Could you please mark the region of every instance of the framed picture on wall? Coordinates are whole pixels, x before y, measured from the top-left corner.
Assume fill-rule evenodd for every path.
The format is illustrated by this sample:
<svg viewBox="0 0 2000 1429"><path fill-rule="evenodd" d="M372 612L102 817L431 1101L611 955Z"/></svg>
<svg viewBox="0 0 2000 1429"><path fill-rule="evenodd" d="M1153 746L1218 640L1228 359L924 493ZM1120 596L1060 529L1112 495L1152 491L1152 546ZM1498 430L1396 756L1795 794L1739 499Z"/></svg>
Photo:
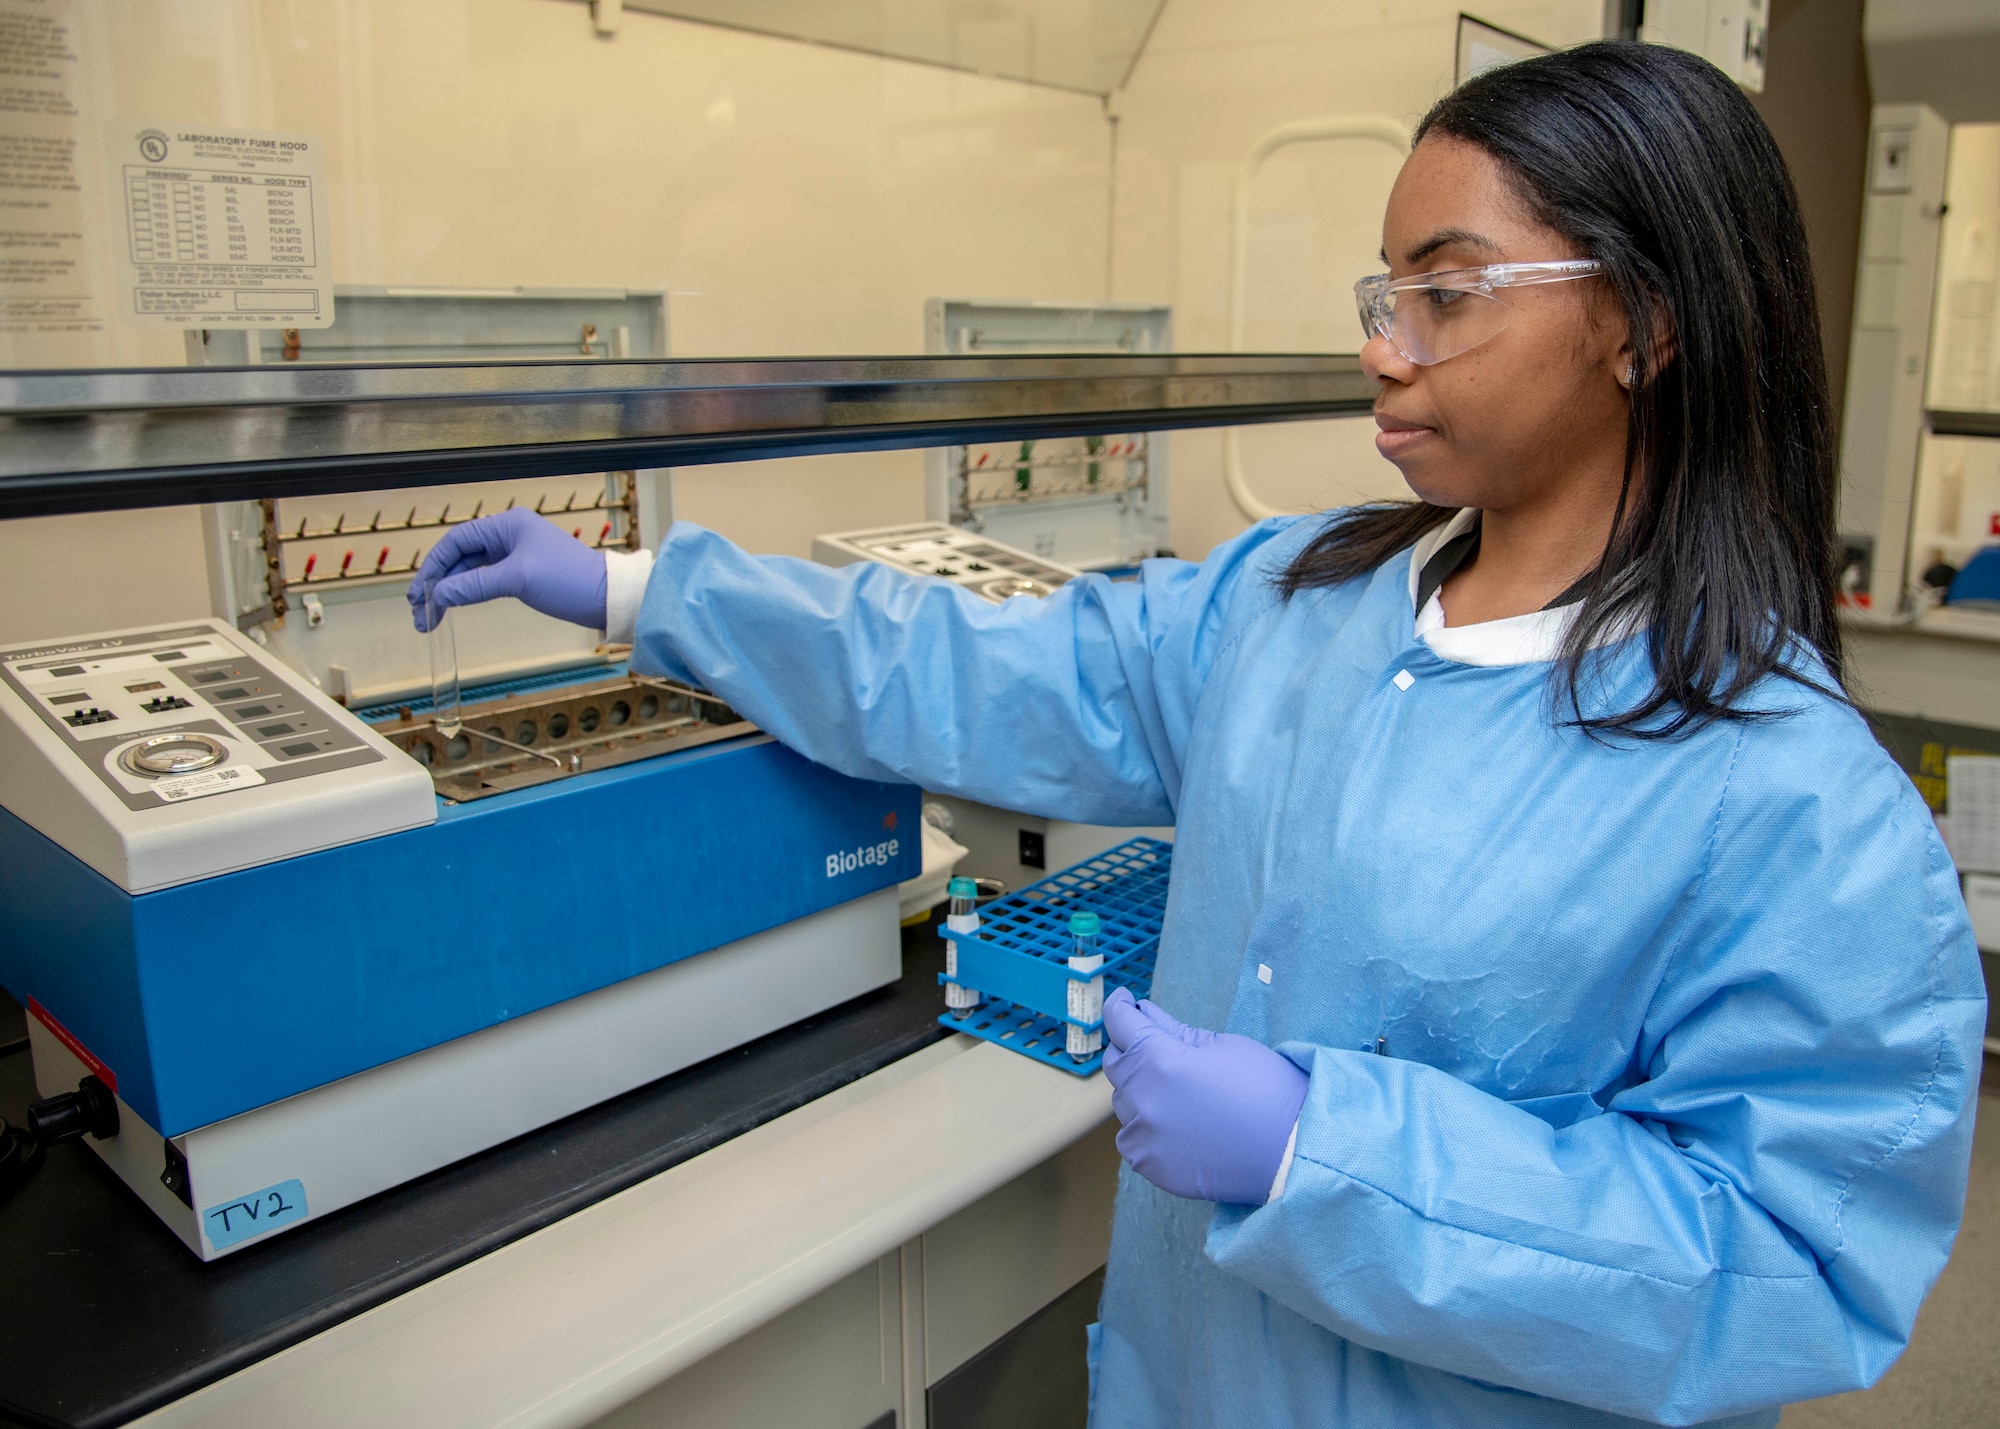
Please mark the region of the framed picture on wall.
<svg viewBox="0 0 2000 1429"><path fill-rule="evenodd" d="M1523 59L1552 52L1553 47L1512 31L1493 25L1461 12L1457 20L1456 43L1455 86L1487 70Z"/></svg>

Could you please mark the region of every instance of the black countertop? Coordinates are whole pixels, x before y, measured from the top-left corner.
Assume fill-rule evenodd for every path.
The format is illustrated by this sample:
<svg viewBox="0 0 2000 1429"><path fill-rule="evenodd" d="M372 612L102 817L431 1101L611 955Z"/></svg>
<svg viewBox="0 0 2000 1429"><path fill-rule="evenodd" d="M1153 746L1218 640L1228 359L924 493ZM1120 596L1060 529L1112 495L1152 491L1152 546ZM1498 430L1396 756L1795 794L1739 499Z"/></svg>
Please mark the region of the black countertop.
<svg viewBox="0 0 2000 1429"><path fill-rule="evenodd" d="M809 1102L942 1038L941 941L930 926L904 930L904 974L899 983L214 1263L203 1264L81 1143L52 1147L36 1175L0 1205L0 1423L90 1429L124 1423ZM0 1114L18 1126L34 1091L26 1049L4 1050L22 1035L19 1010L0 993Z"/></svg>

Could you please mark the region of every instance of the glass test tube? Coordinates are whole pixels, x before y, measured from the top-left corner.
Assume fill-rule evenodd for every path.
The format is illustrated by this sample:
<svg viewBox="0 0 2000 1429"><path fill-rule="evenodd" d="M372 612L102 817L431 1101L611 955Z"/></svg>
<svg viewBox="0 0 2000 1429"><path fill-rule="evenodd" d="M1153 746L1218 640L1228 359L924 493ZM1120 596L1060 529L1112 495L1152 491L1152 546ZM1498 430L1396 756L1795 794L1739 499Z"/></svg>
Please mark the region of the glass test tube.
<svg viewBox="0 0 2000 1429"><path fill-rule="evenodd" d="M1104 992L1101 972L1105 959L1098 949L1101 920L1095 912L1082 911L1071 914L1069 925L1073 944L1067 967L1074 973L1091 975L1086 982L1072 978L1067 985L1067 1011L1070 1018L1082 1022L1102 1021ZM1070 1023L1065 1025L1067 1054L1075 1061L1086 1061L1102 1049L1102 1029L1090 1030Z"/></svg>
<svg viewBox="0 0 2000 1429"><path fill-rule="evenodd" d="M950 900L946 925L951 931L967 934L977 933L981 921L976 910L977 886L973 878L955 877L949 881L948 892ZM946 938L946 974L945 995L947 1008L951 1016L962 1019L983 1000L978 989L963 986L956 981L958 966L958 949L955 941Z"/></svg>
<svg viewBox="0 0 2000 1429"><path fill-rule="evenodd" d="M428 637L432 684L433 717L436 727L445 738L454 738L462 728L459 674L454 636L450 620L450 607L438 607L427 592L427 622L430 628Z"/></svg>

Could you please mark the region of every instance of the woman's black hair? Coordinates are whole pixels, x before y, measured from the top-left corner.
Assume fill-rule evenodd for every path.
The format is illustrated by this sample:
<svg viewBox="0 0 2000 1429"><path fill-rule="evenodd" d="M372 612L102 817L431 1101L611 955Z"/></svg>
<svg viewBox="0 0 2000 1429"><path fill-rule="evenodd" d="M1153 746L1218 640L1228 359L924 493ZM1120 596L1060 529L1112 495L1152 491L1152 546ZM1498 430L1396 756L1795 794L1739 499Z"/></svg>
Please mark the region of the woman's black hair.
<svg viewBox="0 0 2000 1429"><path fill-rule="evenodd" d="M1767 128L1738 88L1707 61L1664 47L1609 40L1491 70L1457 88L1430 111L1415 133L1471 143L1497 160L1538 219L1604 265L1641 357L1629 404L1626 469L1617 522L1564 643L1555 690L1573 725L1594 733L1666 738L1716 721L1758 719L1772 712L1744 707L1748 691L1771 675L1818 684L1798 658L1800 644L1816 652L1838 695L1844 677L1835 603L1838 561L1834 435L1806 232L1790 175ZM1341 511L1278 579L1284 595L1340 583L1374 569L1455 514L1447 508L1397 501ZM1579 691L1592 652L1638 629L1649 646L1654 685L1631 709L1586 714ZM1647 354L1670 354L1651 372Z"/></svg>

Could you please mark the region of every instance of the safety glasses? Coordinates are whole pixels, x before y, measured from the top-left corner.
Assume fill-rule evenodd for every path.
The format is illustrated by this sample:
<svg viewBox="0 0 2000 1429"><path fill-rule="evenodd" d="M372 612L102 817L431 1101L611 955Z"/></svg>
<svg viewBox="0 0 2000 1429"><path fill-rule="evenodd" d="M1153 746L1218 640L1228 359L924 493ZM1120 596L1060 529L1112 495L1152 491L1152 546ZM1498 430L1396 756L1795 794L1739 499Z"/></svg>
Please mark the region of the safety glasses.
<svg viewBox="0 0 2000 1429"><path fill-rule="evenodd" d="M1513 309L1495 293L1495 289L1572 281L1601 274L1605 266L1598 260L1559 261L1499 264L1421 274L1399 280L1386 273L1363 278L1354 287L1364 334L1382 336L1410 361L1422 366L1435 365L1493 339L1507 326Z"/></svg>

